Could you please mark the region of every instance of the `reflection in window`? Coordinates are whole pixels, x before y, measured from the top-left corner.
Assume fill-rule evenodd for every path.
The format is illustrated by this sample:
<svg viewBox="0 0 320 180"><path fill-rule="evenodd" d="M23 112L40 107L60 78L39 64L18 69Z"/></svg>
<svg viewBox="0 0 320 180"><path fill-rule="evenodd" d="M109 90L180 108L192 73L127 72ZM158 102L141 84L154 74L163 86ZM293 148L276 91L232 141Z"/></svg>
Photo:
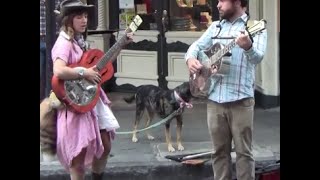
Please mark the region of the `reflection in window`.
<svg viewBox="0 0 320 180"><path fill-rule="evenodd" d="M207 29L210 25L212 22L212 13L211 6L208 2L208 0L170 0L170 30L173 31L203 31Z"/></svg>

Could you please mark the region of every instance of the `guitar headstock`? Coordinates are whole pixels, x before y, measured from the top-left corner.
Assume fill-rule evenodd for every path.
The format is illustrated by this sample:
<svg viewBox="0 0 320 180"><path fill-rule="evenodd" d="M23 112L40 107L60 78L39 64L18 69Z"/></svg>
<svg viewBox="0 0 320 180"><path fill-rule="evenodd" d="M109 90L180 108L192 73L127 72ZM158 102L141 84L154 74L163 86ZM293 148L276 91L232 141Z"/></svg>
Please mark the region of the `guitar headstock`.
<svg viewBox="0 0 320 180"><path fill-rule="evenodd" d="M142 18L138 15L136 15L133 19L130 25L129 26L128 30L126 31L131 32L135 32L141 24L143 22Z"/></svg>
<svg viewBox="0 0 320 180"><path fill-rule="evenodd" d="M259 21L255 21L251 24L253 25L249 25L248 30L251 35L253 35L260 32L265 29L266 29L266 24L267 24L266 20L263 19Z"/></svg>

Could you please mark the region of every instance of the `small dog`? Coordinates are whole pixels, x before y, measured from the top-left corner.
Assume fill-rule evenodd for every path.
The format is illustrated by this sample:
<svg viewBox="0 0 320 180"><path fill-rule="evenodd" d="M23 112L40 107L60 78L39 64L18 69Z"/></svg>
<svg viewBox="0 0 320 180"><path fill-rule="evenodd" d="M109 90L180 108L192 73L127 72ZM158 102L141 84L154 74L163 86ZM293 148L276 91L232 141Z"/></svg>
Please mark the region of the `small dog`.
<svg viewBox="0 0 320 180"><path fill-rule="evenodd" d="M64 107L64 103L63 105L57 98L54 93L51 93L49 97L45 98L40 104L40 140L41 150L43 155L44 161L52 161L56 153L56 140L57 136L56 121L56 110Z"/></svg>
<svg viewBox="0 0 320 180"><path fill-rule="evenodd" d="M189 108L193 106L189 102L192 97L190 90L189 82L184 82L184 83L171 90L165 90L157 86L151 85L145 85L139 86L136 92L133 96L125 98L123 99L128 103L132 103L135 98L136 100L136 117L134 123L134 131L138 130L136 129L144 113L147 112L145 127L148 127L152 121L155 115L163 119L181 107L179 113L175 117L177 121L177 142L178 150L182 151L184 148L181 142L182 120L183 122L182 114L185 107ZM168 148L168 152L174 152L175 150L172 145L171 140L170 127L171 119L165 123L165 133L166 141ZM146 134L148 139L153 140L154 138L146 129ZM137 136L135 131L132 138L133 143L138 141Z"/></svg>

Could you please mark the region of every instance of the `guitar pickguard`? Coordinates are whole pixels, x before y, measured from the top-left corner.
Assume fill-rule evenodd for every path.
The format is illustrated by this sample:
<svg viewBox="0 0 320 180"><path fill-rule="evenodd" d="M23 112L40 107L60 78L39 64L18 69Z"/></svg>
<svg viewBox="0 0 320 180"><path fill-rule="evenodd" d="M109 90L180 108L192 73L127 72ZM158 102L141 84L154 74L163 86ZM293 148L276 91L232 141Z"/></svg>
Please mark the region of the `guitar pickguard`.
<svg viewBox="0 0 320 180"><path fill-rule="evenodd" d="M203 52L209 57L207 58L210 58L220 50L224 48L224 45L220 43L216 43L214 44L208 49Z"/></svg>
<svg viewBox="0 0 320 180"><path fill-rule="evenodd" d="M202 65L203 65L207 68L211 68L212 64L213 65L217 66L218 72L215 74L218 76L222 76L227 74L230 72L230 68L231 60L229 57L225 56L223 58L217 59L214 55L217 53L225 47L223 44L219 43L216 43L209 48L209 49L202 51L199 52L198 59L201 60ZM231 56L231 53L226 54L230 56Z"/></svg>

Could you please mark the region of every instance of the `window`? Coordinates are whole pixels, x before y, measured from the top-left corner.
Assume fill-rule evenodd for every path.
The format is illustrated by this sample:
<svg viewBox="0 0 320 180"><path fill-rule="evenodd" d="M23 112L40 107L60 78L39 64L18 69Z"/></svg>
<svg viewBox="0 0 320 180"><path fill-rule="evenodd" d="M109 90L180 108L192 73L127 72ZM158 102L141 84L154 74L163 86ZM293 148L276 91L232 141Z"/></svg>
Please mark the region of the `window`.
<svg viewBox="0 0 320 180"><path fill-rule="evenodd" d="M169 11L170 15L169 30L174 31L203 31L207 29L210 25L212 22L212 0L169 0Z"/></svg>

